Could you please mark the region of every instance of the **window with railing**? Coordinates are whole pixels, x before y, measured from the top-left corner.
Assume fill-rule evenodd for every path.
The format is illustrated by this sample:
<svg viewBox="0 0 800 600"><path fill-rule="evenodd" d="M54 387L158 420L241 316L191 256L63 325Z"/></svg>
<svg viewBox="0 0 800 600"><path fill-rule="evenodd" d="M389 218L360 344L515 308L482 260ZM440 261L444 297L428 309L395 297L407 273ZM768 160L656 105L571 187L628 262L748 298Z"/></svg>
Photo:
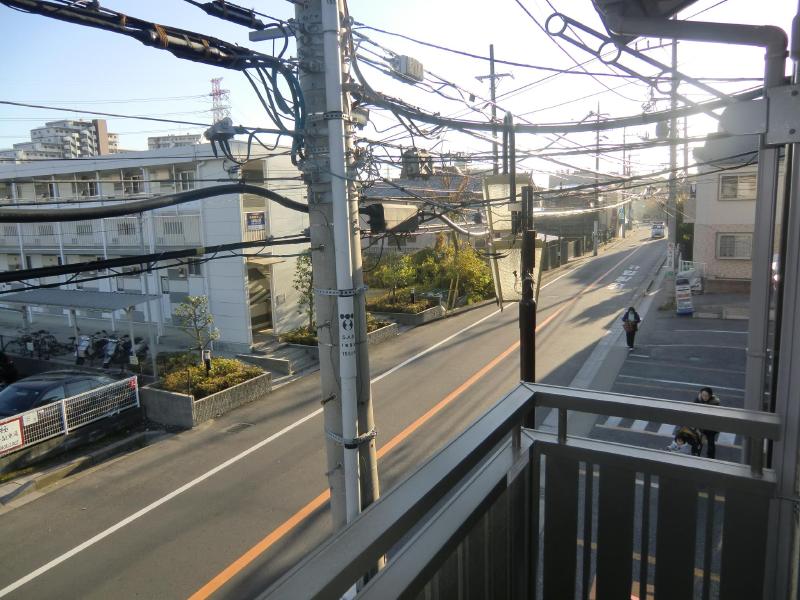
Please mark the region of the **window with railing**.
<svg viewBox="0 0 800 600"><path fill-rule="evenodd" d="M164 235L183 235L184 231L183 222L178 220L164 220L162 223L162 230Z"/></svg>
<svg viewBox="0 0 800 600"><path fill-rule="evenodd" d="M93 226L92 222L78 222L76 225L76 231L77 235L81 235L86 236L93 234Z"/></svg>
<svg viewBox="0 0 800 600"><path fill-rule="evenodd" d="M136 235L137 229L135 223L123 221L117 223L117 234L121 236L131 236Z"/></svg>
<svg viewBox="0 0 800 600"><path fill-rule="evenodd" d="M93 197L98 195L98 186L96 181L92 180L76 181L72 183L72 192L75 197Z"/></svg>
<svg viewBox="0 0 800 600"><path fill-rule="evenodd" d="M41 236L50 235L54 235L55 231L54 230L54 225L50 223L45 223L37 225L37 234Z"/></svg>
<svg viewBox="0 0 800 600"><path fill-rule="evenodd" d="M3 236L8 237L16 237L17 233L17 229L15 225L3 225Z"/></svg>

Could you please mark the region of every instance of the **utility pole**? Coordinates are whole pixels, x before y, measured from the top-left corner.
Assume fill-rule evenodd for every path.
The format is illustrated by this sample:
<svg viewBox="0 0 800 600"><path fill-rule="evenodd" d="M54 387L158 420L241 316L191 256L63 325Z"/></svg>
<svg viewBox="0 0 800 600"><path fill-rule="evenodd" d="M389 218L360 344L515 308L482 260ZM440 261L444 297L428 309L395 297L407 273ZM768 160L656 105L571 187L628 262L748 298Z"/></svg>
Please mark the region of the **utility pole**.
<svg viewBox="0 0 800 600"><path fill-rule="evenodd" d="M334 528L339 529L356 517L363 506L377 497L378 489L366 340L366 316L362 280L357 201L349 172L347 151L351 144L349 118L350 97L344 95L340 11L339 1L310 0L295 5L300 82L306 104L307 120L305 132L307 155L300 166L308 188L310 230L317 324L327 461L327 473L331 495L331 511ZM359 472L359 453L365 469ZM362 503L361 490L366 493Z"/></svg>
<svg viewBox="0 0 800 600"><path fill-rule="evenodd" d="M622 201L623 199L622 210L623 217L622 224L622 238L624 239L626 236L627 222L628 218L627 190L627 183L623 183L622 194ZM622 150L623 156L623 178L627 178L628 176L626 148L627 139L626 132L626 128L623 128L623 146Z"/></svg>
<svg viewBox="0 0 800 600"><path fill-rule="evenodd" d="M489 49L490 67L490 71L489 75L483 75L475 77L480 81L486 79L490 80L491 117L493 126L492 128L493 150L493 175L499 174L499 155L497 139L497 129L496 125L497 121L496 92L496 80L505 77L513 77L512 73L503 73L497 74L495 70L494 45L490 44Z"/></svg>
<svg viewBox="0 0 800 600"><path fill-rule="evenodd" d="M675 74L677 67L677 38L672 41L672 75L670 101L670 109L671 113L669 134L670 138L670 166L668 208L668 235L671 251L668 251L667 264L667 278L673 278L675 271L675 258L677 251L677 183L676 175L677 163L677 136L678 122L675 112L677 108L677 99L679 80ZM670 295L674 297L674 285L670 285ZM675 279L670 279L673 283Z"/></svg>
<svg viewBox="0 0 800 600"><path fill-rule="evenodd" d="M598 100L597 106L597 110L595 115L596 119L595 161L594 188L595 208L597 209L594 227L593 256L598 256L600 203L599 198L599 169L600 147L600 130L599 126L600 118L600 105Z"/></svg>

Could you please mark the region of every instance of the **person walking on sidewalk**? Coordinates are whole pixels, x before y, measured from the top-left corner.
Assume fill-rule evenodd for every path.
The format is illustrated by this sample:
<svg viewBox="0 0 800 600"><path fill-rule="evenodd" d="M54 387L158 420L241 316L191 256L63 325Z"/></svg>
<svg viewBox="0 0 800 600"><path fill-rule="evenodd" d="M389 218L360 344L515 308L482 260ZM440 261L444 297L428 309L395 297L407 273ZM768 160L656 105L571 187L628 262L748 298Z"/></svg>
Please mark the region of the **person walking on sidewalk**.
<svg viewBox="0 0 800 600"><path fill-rule="evenodd" d="M713 406L720 406L720 399L714 394L712 388L708 387L703 387L698 394L694 401L694 402ZM717 431L709 430L701 430L707 442L707 458L715 458L715 444L718 433Z"/></svg>
<svg viewBox="0 0 800 600"><path fill-rule="evenodd" d="M632 305L624 312L622 319L623 325L626 335L626 342L629 350L633 350L635 338L641 319L639 315Z"/></svg>

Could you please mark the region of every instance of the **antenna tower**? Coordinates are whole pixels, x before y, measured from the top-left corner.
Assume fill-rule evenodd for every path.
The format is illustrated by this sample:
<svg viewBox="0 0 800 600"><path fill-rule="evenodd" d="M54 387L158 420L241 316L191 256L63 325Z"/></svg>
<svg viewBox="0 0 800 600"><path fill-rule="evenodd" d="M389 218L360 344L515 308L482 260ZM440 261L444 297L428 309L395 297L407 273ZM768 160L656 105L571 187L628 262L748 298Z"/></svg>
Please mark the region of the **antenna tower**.
<svg viewBox="0 0 800 600"><path fill-rule="evenodd" d="M212 90L210 95L212 99L213 123L217 123L223 119L230 116L230 94L229 90L221 88L222 77L211 78Z"/></svg>

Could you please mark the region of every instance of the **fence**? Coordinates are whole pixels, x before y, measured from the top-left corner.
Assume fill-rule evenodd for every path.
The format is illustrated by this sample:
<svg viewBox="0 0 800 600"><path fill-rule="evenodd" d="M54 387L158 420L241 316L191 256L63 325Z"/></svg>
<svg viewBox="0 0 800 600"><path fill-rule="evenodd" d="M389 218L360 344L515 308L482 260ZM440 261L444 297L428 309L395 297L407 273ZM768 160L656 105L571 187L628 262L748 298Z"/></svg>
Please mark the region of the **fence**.
<svg viewBox="0 0 800 600"><path fill-rule="evenodd" d="M139 394L136 376L125 379L40 407L0 420L0 457L34 445L51 438L67 434L71 431L103 418L118 414L124 410L139 407Z"/></svg>
<svg viewBox="0 0 800 600"><path fill-rule="evenodd" d="M782 425L775 414L535 384L522 384L347 526L313 551L258 599L339 598L384 557L387 563L358 593L357 598L520 598L617 600L623 598L716 598L749 600L774 597L765 567L781 562L785 568L792 560L789 554L767 558L770 503L776 498L775 472L762 464L765 439L778 440ZM749 466L570 436L567 415L574 412L683 424L739 434L749 439ZM538 409L556 409L557 434L521 427Z"/></svg>

